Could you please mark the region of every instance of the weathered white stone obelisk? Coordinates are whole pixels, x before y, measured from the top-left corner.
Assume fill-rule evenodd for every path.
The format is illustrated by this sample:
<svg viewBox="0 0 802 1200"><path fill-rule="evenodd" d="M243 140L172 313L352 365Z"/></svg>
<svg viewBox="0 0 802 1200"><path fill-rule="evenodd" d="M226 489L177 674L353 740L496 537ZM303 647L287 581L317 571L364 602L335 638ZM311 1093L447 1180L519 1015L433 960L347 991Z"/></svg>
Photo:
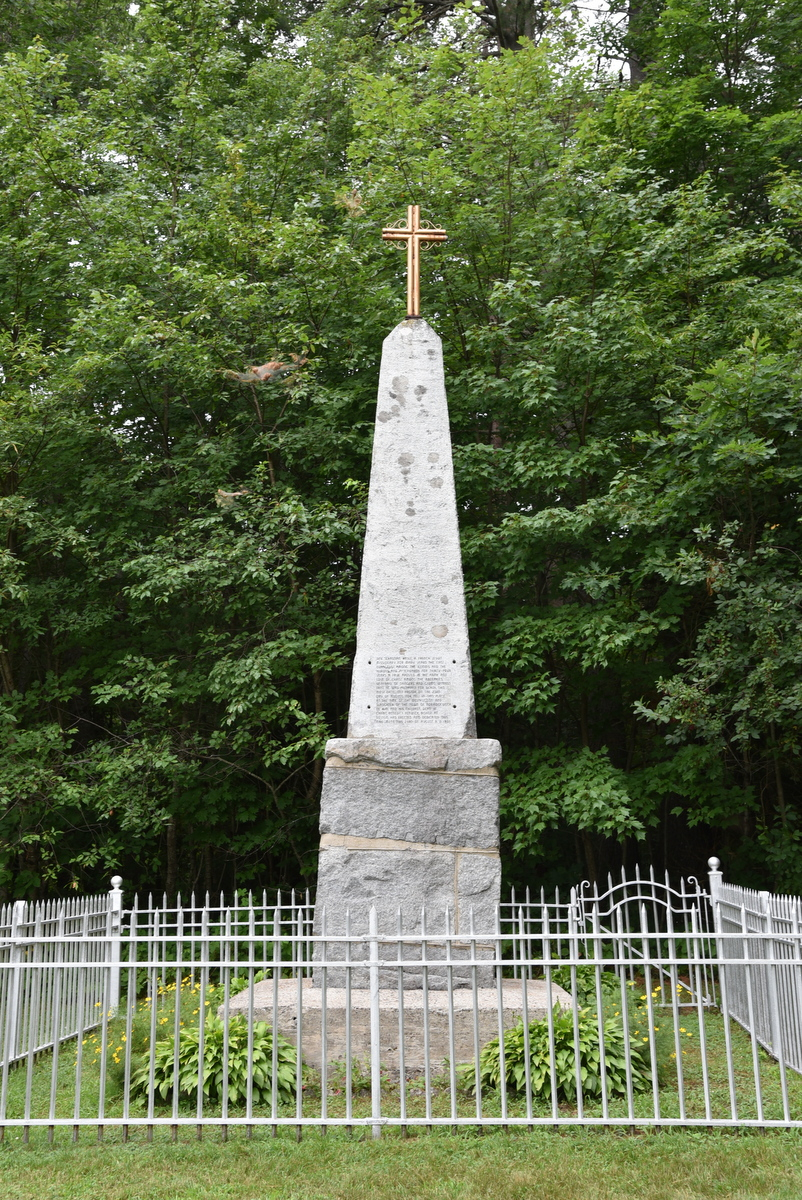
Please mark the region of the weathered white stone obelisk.
<svg viewBox="0 0 802 1200"><path fill-rule="evenodd" d="M472 680L441 340L422 318L403 320L384 341L379 385L348 732L348 736L327 743L321 807L321 835L316 911L318 924L325 908L327 934L343 932L346 910L355 935L367 930L369 909L376 906L382 932L395 933L399 908L406 932L419 929L421 907L427 907L430 932L443 932L447 909L453 932L485 934L493 933L500 888L498 837L499 742L476 738Z"/></svg>

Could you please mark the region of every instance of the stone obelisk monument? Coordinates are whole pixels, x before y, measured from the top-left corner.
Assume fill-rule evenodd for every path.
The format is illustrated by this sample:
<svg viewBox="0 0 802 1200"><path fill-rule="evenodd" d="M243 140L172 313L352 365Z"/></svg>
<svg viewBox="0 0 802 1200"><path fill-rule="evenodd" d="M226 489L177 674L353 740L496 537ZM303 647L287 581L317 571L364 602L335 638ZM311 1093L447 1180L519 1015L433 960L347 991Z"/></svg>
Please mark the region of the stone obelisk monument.
<svg viewBox="0 0 802 1200"><path fill-rule="evenodd" d="M492 934L500 891L498 835L499 742L476 737L472 680L441 340L419 314L419 242L444 240L445 231L422 228L417 206L410 207L406 226L383 231L387 239L408 241L408 316L384 340L380 376L347 738L328 741L322 791L316 924L325 909L327 934L343 933L346 911L354 934L366 933L370 908L377 908L381 933L395 933L400 909L405 932L418 931L422 906L426 906L430 932L444 933L446 913L453 933Z"/></svg>
<svg viewBox="0 0 802 1200"><path fill-rule="evenodd" d="M497 977L496 922L500 888L498 837L499 742L477 739L441 341L418 313L419 241L444 239L444 232L420 227L418 207L411 207L406 227L386 230L384 236L408 245L408 316L385 340L381 364L348 735L327 743L322 796L318 885L315 909L315 979L267 979L231 1000L228 1011L271 1022L294 1041L301 1021L304 1060L314 1067L348 1056L370 1063L374 1101L381 1093L380 1064L415 1075L451 1056L456 1063L473 1060L477 1030L481 1045L524 1017L541 1018L557 1002L570 1008L570 997L538 980L523 981ZM366 964L370 909L375 908L382 942L382 963L374 977ZM431 941L394 942L400 914L404 933L420 933L423 906ZM400 1008L404 1013L404 1055L401 1059ZM342 969L346 956L356 965ZM399 982L405 999L399 1007Z"/></svg>

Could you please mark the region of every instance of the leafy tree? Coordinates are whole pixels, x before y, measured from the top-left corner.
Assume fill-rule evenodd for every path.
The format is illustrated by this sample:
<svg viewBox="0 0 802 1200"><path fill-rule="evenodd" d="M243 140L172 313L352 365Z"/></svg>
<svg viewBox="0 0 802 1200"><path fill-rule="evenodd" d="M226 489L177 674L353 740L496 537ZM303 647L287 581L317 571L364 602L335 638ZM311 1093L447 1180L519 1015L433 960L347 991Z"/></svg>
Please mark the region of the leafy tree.
<svg viewBox="0 0 802 1200"><path fill-rule="evenodd" d="M475 12L401 11L378 37L374 11L161 0L94 26L80 6L64 13L41 2L26 10L41 41L21 31L0 68L0 341L4 549L0 557L1 885L9 895L99 885L115 869L140 887L207 888L313 884L322 744L345 723L380 340L402 314L403 258L376 231L414 201L449 229L449 242L424 257L425 309L445 341L480 727L505 745L504 832L510 882L597 876L638 855L674 870L700 870L714 849L747 879L798 888L793 862L799 825L798 542L800 123L788 100L795 84L790 7L770 27L755 9L737 77L722 85L720 26L738 15L695 7L686 29L672 4L651 14L645 82L633 88L595 70L608 33L600 26L585 45L568 19L491 56Z"/></svg>

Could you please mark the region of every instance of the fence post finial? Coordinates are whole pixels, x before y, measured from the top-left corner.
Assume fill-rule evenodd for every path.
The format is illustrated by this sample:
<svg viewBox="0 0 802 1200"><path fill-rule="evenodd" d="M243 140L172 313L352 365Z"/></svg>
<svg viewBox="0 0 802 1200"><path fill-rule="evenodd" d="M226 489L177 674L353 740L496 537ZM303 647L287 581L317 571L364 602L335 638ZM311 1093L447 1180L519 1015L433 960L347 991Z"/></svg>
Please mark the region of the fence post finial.
<svg viewBox="0 0 802 1200"><path fill-rule="evenodd" d="M720 933L720 915L719 904L721 892L722 876L720 860L714 856L708 859L709 894L713 917L715 931Z"/></svg>
<svg viewBox="0 0 802 1200"><path fill-rule="evenodd" d="M109 968L109 1008L112 1015L116 1015L119 1006L120 996L121 969L122 905L123 900L122 887L123 879L119 874L111 878L111 889L108 895L108 908L107 949Z"/></svg>

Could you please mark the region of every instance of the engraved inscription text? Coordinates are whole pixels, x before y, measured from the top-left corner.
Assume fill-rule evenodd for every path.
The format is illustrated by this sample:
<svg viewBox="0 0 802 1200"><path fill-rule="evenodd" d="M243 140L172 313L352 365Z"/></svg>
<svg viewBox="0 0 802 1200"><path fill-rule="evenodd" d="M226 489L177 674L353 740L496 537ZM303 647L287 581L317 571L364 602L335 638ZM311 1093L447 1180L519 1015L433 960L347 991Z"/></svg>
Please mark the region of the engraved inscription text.
<svg viewBox="0 0 802 1200"><path fill-rule="evenodd" d="M443 657L427 656L413 656L401 658L383 656L376 658L376 724L448 725L451 715L450 674L449 666Z"/></svg>

